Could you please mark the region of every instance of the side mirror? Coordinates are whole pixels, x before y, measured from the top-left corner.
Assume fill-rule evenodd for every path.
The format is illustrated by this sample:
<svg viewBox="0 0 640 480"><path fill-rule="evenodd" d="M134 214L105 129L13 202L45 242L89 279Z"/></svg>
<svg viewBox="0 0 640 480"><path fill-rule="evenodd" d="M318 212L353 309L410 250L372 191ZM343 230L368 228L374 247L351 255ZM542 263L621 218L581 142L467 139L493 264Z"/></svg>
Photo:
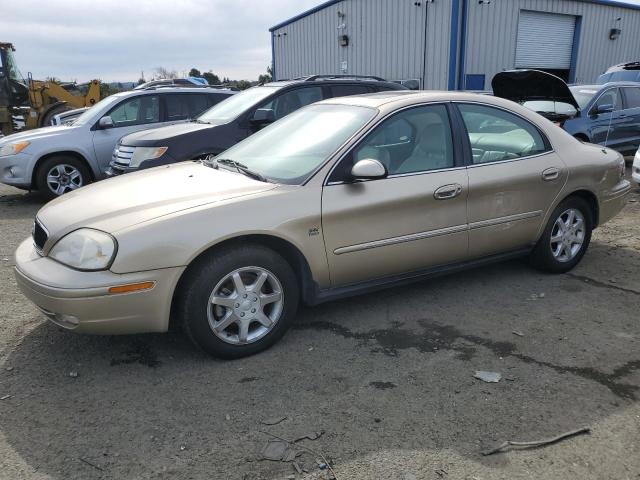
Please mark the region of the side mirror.
<svg viewBox="0 0 640 480"><path fill-rule="evenodd" d="M257 109L254 113L250 121L254 124L259 125L264 125L275 122L275 113L273 109Z"/></svg>
<svg viewBox="0 0 640 480"><path fill-rule="evenodd" d="M355 163L351 170L351 174L354 180L369 180L385 178L388 174L386 167L379 161L374 159L362 159Z"/></svg>
<svg viewBox="0 0 640 480"><path fill-rule="evenodd" d="M614 108L614 104L603 104L599 105L595 105L597 106L592 110L593 114L597 115L607 113L613 112Z"/></svg>
<svg viewBox="0 0 640 480"><path fill-rule="evenodd" d="M109 116L105 116L99 119L98 126L102 129L114 128L114 123L111 117Z"/></svg>

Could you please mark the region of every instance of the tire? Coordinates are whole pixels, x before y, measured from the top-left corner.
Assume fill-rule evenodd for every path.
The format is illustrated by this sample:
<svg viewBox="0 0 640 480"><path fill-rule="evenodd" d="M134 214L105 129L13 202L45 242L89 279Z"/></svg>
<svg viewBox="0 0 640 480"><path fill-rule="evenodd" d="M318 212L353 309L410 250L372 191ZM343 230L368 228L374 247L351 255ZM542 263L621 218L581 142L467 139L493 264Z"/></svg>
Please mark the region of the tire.
<svg viewBox="0 0 640 480"><path fill-rule="evenodd" d="M282 337L294 319L298 306L300 294L296 275L286 260L276 252L260 245L246 244L239 246L215 251L201 259L188 270L184 279L178 284L177 301L177 313L182 322L183 329L193 343L214 357L232 359L252 355L270 347ZM263 278L264 283L257 289L258 278ZM238 288L237 277L246 289ZM247 325L244 335L242 325Z"/></svg>
<svg viewBox="0 0 640 480"><path fill-rule="evenodd" d="M44 116L41 120L40 127L48 127L52 126L52 121L54 116L64 112L69 111L73 109L71 106L62 104L64 105L59 105L53 108L47 113Z"/></svg>
<svg viewBox="0 0 640 480"><path fill-rule="evenodd" d="M589 246L593 227L593 220L591 208L585 200L579 197L569 197L563 201L556 207L551 215L543 233L530 257L531 264L540 270L552 273L565 273L574 268L581 260ZM563 225L570 220L572 227L567 234L563 234ZM583 228L578 228L581 219ZM570 216L573 211L573 217Z"/></svg>
<svg viewBox="0 0 640 480"><path fill-rule="evenodd" d="M61 155L56 155L47 159L38 167L36 175L36 189L47 199L53 199L63 194L77 189L92 182L91 174L89 169L83 161L71 156ZM57 188L55 187L56 183L50 180L49 175L53 178L56 174L60 177Z"/></svg>

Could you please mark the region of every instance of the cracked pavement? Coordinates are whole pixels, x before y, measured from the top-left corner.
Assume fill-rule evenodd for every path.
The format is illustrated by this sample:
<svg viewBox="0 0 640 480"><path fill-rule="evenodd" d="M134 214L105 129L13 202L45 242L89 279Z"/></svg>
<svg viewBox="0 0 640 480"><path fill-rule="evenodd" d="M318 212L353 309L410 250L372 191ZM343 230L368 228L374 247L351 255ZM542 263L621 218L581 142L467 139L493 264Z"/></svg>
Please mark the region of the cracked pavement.
<svg viewBox="0 0 640 480"><path fill-rule="evenodd" d="M636 186L623 213L597 230L583 262L572 273L556 276L539 273L518 260L300 310L297 324L276 347L256 356L232 362L212 360L194 349L181 333L112 337L81 336L65 332L47 322L16 289L12 271L14 248L30 231L32 219L42 203L38 196L0 185L0 399L0 479L242 479L327 478L314 462L319 455L305 453L297 459L310 473L298 475L289 463L261 460L260 453L270 433L289 440L323 430L321 438L300 443L329 458L339 479L640 479L640 190ZM527 441L550 437L587 425L592 432L542 448L514 451L483 457L480 452L508 440ZM503 380L492 385L472 378L476 370L500 371ZM267 427L260 420L285 416L286 420Z"/></svg>

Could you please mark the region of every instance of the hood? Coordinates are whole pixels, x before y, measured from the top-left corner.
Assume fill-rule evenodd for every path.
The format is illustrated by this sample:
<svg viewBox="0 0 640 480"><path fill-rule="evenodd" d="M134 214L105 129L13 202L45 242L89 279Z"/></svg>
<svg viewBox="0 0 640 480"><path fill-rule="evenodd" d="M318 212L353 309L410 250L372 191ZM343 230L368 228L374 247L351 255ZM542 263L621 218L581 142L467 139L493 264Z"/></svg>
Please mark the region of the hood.
<svg viewBox="0 0 640 480"><path fill-rule="evenodd" d="M0 138L0 145L10 143L17 141L28 141L54 137L55 136L68 134L79 127L59 125L60 126L55 126L39 128L16 133Z"/></svg>
<svg viewBox="0 0 640 480"><path fill-rule="evenodd" d="M38 212L37 217L47 229L52 237L58 238L67 233L81 227L91 227L114 234L121 229L182 210L262 192L276 188L276 185L257 181L236 172L208 167L198 162L184 162L141 171L98 182L66 194L48 203Z"/></svg>
<svg viewBox="0 0 640 480"><path fill-rule="evenodd" d="M162 146L161 143L179 136L186 135L203 130L214 128L216 126L206 123L186 122L142 131L133 133L126 136L121 139L120 143L129 146Z"/></svg>
<svg viewBox="0 0 640 480"><path fill-rule="evenodd" d="M570 90L567 84L560 78L556 76L542 71L534 70L513 70L497 73L492 80L492 87L494 96L504 98L520 104L527 102L541 101L562 103L570 105L576 109L576 111L580 111L579 105Z"/></svg>

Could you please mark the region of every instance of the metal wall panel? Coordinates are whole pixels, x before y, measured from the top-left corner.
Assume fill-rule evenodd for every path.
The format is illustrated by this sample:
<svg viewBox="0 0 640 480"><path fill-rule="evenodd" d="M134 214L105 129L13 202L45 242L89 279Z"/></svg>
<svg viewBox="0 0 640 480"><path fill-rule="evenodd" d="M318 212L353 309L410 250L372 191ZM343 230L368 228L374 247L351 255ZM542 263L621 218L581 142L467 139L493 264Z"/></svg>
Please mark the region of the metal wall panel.
<svg viewBox="0 0 640 480"><path fill-rule="evenodd" d="M575 16L523 10L520 12L517 37L515 68L523 68L570 69L576 21Z"/></svg>
<svg viewBox="0 0 640 480"><path fill-rule="evenodd" d="M376 75L390 80L419 79L428 88L446 88L448 67L451 0L439 0L432 2L409 0L343 0L273 31L274 39L274 55L277 79L290 78L319 73L324 74L341 74ZM338 40L338 35L349 35L349 47L340 47ZM346 64L346 73L340 68ZM428 47L425 55L425 43ZM338 12L345 14L339 17Z"/></svg>
<svg viewBox="0 0 640 480"><path fill-rule="evenodd" d="M465 74L485 74L488 81L498 72L515 68L518 25L518 20L521 10L529 10L579 16L582 20L578 49L575 83L587 83L594 82L599 74L614 64L640 59L640 11L619 7L602 5L574 0L493 0L488 4L470 0L468 4L468 14L464 70ZM623 34L616 40L609 40L609 32L611 28L621 28Z"/></svg>

